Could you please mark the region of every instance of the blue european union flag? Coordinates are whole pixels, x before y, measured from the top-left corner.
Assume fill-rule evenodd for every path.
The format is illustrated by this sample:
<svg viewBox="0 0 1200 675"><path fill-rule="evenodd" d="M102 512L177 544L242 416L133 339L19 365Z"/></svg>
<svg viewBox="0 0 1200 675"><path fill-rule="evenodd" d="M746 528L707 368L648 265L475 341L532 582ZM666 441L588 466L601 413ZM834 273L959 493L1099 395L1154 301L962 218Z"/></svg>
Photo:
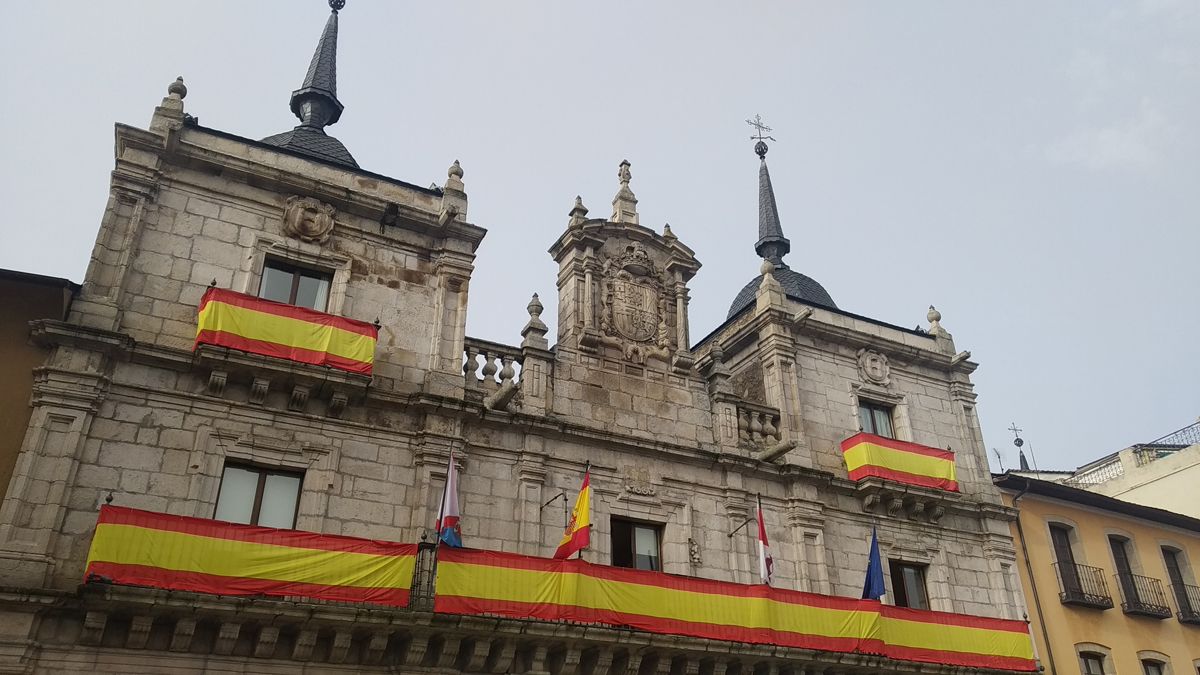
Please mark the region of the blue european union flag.
<svg viewBox="0 0 1200 675"><path fill-rule="evenodd" d="M876 531L873 526L869 557L862 598L878 600L886 593L884 576Z"/></svg>

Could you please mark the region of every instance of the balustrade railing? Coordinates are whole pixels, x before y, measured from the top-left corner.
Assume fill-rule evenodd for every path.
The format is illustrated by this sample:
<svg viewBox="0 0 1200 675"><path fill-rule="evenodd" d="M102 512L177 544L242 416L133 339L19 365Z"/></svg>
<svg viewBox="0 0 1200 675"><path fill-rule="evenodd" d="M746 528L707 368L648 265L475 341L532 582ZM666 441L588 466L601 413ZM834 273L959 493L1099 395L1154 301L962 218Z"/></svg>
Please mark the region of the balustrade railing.
<svg viewBox="0 0 1200 675"><path fill-rule="evenodd" d="M1178 609L1177 616L1180 622L1185 623L1200 625L1200 586L1177 583L1172 585Z"/></svg>
<svg viewBox="0 0 1200 675"><path fill-rule="evenodd" d="M520 370L523 356L520 348L471 337L466 337L464 345L464 356L463 369L465 386L469 389L495 390L511 381L515 383L520 380Z"/></svg>
<svg viewBox="0 0 1200 675"><path fill-rule="evenodd" d="M1160 618L1170 618L1171 610L1161 583L1158 579L1130 573L1118 573L1114 575L1121 593L1122 609L1126 614L1130 614Z"/></svg>
<svg viewBox="0 0 1200 675"><path fill-rule="evenodd" d="M778 409L742 401L736 404L738 427L738 446L757 449L779 442L781 438L780 422L781 418Z"/></svg>
<svg viewBox="0 0 1200 675"><path fill-rule="evenodd" d="M1068 563L1054 563L1060 591L1060 599L1063 604L1103 609L1108 609L1114 606L1110 592L1107 588L1104 571L1100 568Z"/></svg>

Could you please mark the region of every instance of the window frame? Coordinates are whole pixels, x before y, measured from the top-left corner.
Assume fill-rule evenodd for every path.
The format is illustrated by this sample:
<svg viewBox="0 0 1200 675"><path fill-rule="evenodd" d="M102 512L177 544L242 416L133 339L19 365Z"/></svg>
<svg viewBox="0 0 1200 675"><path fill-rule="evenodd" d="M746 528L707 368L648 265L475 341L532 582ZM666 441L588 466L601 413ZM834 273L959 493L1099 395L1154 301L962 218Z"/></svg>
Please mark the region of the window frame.
<svg viewBox="0 0 1200 675"><path fill-rule="evenodd" d="M294 470L278 467L266 467L252 463L240 462L226 462L222 468L221 476L217 489L217 497L213 505L213 519L216 520L227 470L233 468L258 474L251 514L249 522L240 524L259 526L262 502L265 494L266 483L268 476L281 476L298 479L296 490L295 506L290 527L277 529L296 529L299 513L300 500L303 494L303 485L306 472L302 470Z"/></svg>
<svg viewBox="0 0 1200 675"><path fill-rule="evenodd" d="M897 439L895 413L896 406L864 398L858 398L858 420L861 431L884 438ZM879 414L886 415L888 430L888 434L879 433L877 418ZM870 430L864 424L864 411L868 412L867 419L870 423Z"/></svg>
<svg viewBox="0 0 1200 675"><path fill-rule="evenodd" d="M892 599L895 606L928 611L932 610L928 586L928 574L929 564L906 560L888 558L889 573L892 581ZM904 572L905 568L915 570L919 576L921 593L924 606L914 606L908 592Z"/></svg>
<svg viewBox="0 0 1200 675"><path fill-rule="evenodd" d="M325 313L329 312L330 303L333 292L334 279L335 275L333 271L307 265L282 257L271 255L266 255L263 260L256 296L262 298L263 288L268 276L268 271L272 269L293 275L288 300L275 300L286 304L306 308ZM325 281L326 285L324 303L322 307L310 307L306 305L300 305L296 302L301 279L306 277Z"/></svg>
<svg viewBox="0 0 1200 675"><path fill-rule="evenodd" d="M1106 659L1106 655L1100 652L1088 651L1082 651L1078 653L1080 670L1083 675L1105 675L1106 671L1105 665ZM1094 661L1099 667L1099 672L1094 672L1088 666L1088 660Z"/></svg>
<svg viewBox="0 0 1200 675"><path fill-rule="evenodd" d="M610 518L610 562L613 567L646 571L662 572L664 564L662 552L664 528L662 523L637 519L613 514ZM648 529L654 532L656 548L655 558L658 568L647 570L637 567L636 533L639 528ZM617 551L616 543L618 523L628 527L629 536L628 547L630 558L628 565L619 564L616 557Z"/></svg>

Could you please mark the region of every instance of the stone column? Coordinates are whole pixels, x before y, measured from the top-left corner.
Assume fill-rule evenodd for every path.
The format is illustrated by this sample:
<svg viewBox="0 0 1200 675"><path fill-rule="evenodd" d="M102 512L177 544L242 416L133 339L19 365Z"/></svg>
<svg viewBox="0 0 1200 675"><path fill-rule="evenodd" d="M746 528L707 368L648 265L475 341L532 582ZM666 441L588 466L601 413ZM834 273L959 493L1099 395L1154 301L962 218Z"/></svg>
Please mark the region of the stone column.
<svg viewBox="0 0 1200 675"><path fill-rule="evenodd" d="M432 394L459 398L463 396L462 364L465 335L468 285L473 268L466 256L444 250L434 261L436 292L434 311L435 324L432 330L427 373L425 379L425 391Z"/></svg>

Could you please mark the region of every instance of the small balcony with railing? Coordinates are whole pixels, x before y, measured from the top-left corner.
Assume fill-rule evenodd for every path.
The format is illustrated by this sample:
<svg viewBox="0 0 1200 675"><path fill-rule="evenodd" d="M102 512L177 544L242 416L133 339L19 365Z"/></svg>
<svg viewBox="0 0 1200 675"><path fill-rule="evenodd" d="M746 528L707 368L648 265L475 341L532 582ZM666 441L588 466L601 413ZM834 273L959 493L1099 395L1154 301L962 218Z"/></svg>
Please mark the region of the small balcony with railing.
<svg viewBox="0 0 1200 675"><path fill-rule="evenodd" d="M1114 605L1112 597L1107 587L1104 571L1100 568L1061 562L1053 564L1059 583L1061 604L1098 609L1111 609Z"/></svg>
<svg viewBox="0 0 1200 675"><path fill-rule="evenodd" d="M1143 616L1160 619L1170 618L1172 613L1166 597L1161 581L1155 578L1129 573L1118 573L1113 575L1120 590L1122 610L1129 615Z"/></svg>
<svg viewBox="0 0 1200 675"><path fill-rule="evenodd" d="M1183 583L1173 583L1172 587L1178 608L1177 618L1182 623L1200 626L1200 586L1191 585Z"/></svg>

